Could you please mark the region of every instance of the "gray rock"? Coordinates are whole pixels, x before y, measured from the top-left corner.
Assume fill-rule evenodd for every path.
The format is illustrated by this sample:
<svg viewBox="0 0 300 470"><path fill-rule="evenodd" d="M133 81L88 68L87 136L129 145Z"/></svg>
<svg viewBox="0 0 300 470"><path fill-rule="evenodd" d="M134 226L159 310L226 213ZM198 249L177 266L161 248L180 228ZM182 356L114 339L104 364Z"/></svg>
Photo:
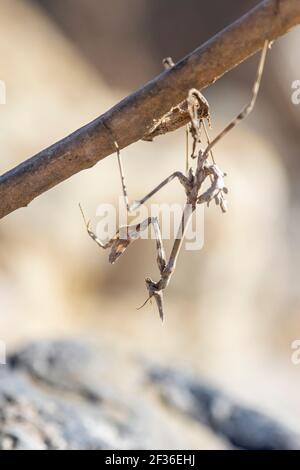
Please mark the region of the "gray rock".
<svg viewBox="0 0 300 470"><path fill-rule="evenodd" d="M148 372L150 381L159 387L162 399L170 406L189 416L194 420L202 423L227 440L230 444L236 448L251 450L277 450L300 449L300 437L286 427L263 413L240 404L223 392L201 380L179 371L155 367L151 367Z"/></svg>
<svg viewBox="0 0 300 470"><path fill-rule="evenodd" d="M222 392L202 382L199 378L193 379L176 370L166 370L156 366L149 368L145 363L122 350L118 352L115 347L77 341L43 341L29 345L9 356L7 365L0 367L0 449L180 449L208 447L213 448L228 448L228 443L236 447L248 449L264 448L299 448L295 436L284 427L262 414L237 404Z"/></svg>

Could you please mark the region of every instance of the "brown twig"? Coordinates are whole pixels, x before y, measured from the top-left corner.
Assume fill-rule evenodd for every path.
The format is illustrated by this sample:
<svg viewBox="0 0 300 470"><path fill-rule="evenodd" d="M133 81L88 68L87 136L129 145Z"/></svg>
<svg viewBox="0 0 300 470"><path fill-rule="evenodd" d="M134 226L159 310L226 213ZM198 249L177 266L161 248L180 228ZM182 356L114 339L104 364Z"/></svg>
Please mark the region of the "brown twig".
<svg viewBox="0 0 300 470"><path fill-rule="evenodd" d="M118 142L119 147L123 148L144 137L153 124L154 120L158 120L174 106L186 98L189 89L196 88L200 90L214 82L225 73L262 48L266 39L273 40L282 35L300 22L300 0L264 0L256 7L187 56L170 69L164 72L139 90L127 97L107 112L82 128L9 171L0 177L0 218L21 207L25 206L39 195L78 172L88 168L115 151L114 140Z"/></svg>

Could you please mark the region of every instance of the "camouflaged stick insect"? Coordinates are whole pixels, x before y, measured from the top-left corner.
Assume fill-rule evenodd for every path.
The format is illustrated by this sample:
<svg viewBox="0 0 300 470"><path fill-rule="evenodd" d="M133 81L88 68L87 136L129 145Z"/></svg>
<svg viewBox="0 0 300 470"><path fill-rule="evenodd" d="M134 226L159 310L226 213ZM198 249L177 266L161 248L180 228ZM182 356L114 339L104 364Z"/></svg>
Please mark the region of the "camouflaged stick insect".
<svg viewBox="0 0 300 470"><path fill-rule="evenodd" d="M122 162L118 145L115 141L124 199L128 213L133 212L173 179L177 178L183 187L186 194L186 201L177 235L168 260L164 250L158 218L150 217L138 224L121 227L112 239L104 244L90 228L90 222L87 222L81 208L87 231L91 238L102 248L111 248L109 260L112 264L120 257L131 243L140 237L142 232L152 223L156 239L157 262L161 278L156 282L149 278L145 280L148 293L148 298L140 308L153 298L156 302L161 320L164 318L163 291L167 287L174 272L179 253L190 221L193 213L196 209L197 205L206 203L208 205L213 199L224 213L227 209L225 195L227 191L224 180L225 175L216 164L211 149L231 130L242 120L246 118L254 108L262 77L269 41L265 41L261 55L250 101L234 119L210 142L204 120L209 120L209 108L206 100L201 93L194 89L190 89L183 108L189 113L189 131L193 139L193 151L191 157L197 160L194 170L191 166L186 175L179 171L175 172L163 181L142 199L129 204ZM174 130L169 124L177 121L179 107L175 107L155 124L151 131L147 135L153 137ZM197 144L200 140L201 129L203 127L207 141L204 151L200 150L195 154ZM201 193L201 189L208 178L210 182L209 188ZM208 163L208 157L212 157L212 164ZM176 114L173 122L172 113Z"/></svg>

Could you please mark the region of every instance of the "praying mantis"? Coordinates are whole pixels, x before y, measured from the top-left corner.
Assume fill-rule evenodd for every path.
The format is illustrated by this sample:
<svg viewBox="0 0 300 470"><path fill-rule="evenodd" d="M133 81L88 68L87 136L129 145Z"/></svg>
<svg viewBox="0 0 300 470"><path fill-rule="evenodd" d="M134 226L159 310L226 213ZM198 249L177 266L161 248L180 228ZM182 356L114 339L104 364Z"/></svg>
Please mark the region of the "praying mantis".
<svg viewBox="0 0 300 470"><path fill-rule="evenodd" d="M122 161L118 144L115 140L115 145L121 179L123 195L128 214L132 213L174 179L177 179L185 191L186 199L179 228L170 254L167 258L163 245L159 222L156 217L149 217L137 224L120 227L112 239L105 242L101 241L91 229L80 206L88 234L101 248L106 249L110 248L109 260L113 265L124 252L132 242L140 238L142 233L152 224L156 240L157 262L160 275L159 281L155 281L148 277L145 279L148 297L140 309L151 299L155 299L162 322L164 317L163 291L167 288L174 273L179 253L189 224L197 205L204 204L209 205L213 199L223 212L227 212L227 206L225 196L228 192L224 179L226 175L216 164L212 151L213 147L231 130L251 113L255 105L262 78L267 52L270 42L266 40L262 50L250 101L246 104L238 115L210 142L205 120L210 124L209 105L204 96L194 88L190 89L186 100L173 108L160 119L154 123L144 140L150 140L157 135L163 134L178 127L187 122L187 132L192 136L193 144L191 159L196 160L195 169L190 165L188 152L186 162L186 175L179 171L174 172L140 200L129 203ZM198 145L201 141L201 133L203 129L206 140L206 148L196 151ZM172 59L166 59L164 63L166 67L172 67ZM201 191L206 180L210 182L208 189Z"/></svg>

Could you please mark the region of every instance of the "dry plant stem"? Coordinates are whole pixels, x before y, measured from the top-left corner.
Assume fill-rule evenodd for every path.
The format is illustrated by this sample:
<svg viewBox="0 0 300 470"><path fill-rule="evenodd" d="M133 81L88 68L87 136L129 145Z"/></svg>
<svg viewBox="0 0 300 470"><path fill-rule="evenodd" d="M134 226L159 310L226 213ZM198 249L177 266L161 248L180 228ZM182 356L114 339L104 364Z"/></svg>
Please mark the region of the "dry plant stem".
<svg viewBox="0 0 300 470"><path fill-rule="evenodd" d="M158 120L174 106L186 98L188 89L195 88L200 90L214 82L225 73L262 48L266 39L273 40L282 35L300 22L300 0L264 0L245 15L219 33L168 70L164 72L139 90L127 97L107 112L82 128L9 171L0 177L0 218L21 207L28 205L33 199L76 173L92 166L115 151L114 139L122 149L144 137L153 124L154 119Z"/></svg>

